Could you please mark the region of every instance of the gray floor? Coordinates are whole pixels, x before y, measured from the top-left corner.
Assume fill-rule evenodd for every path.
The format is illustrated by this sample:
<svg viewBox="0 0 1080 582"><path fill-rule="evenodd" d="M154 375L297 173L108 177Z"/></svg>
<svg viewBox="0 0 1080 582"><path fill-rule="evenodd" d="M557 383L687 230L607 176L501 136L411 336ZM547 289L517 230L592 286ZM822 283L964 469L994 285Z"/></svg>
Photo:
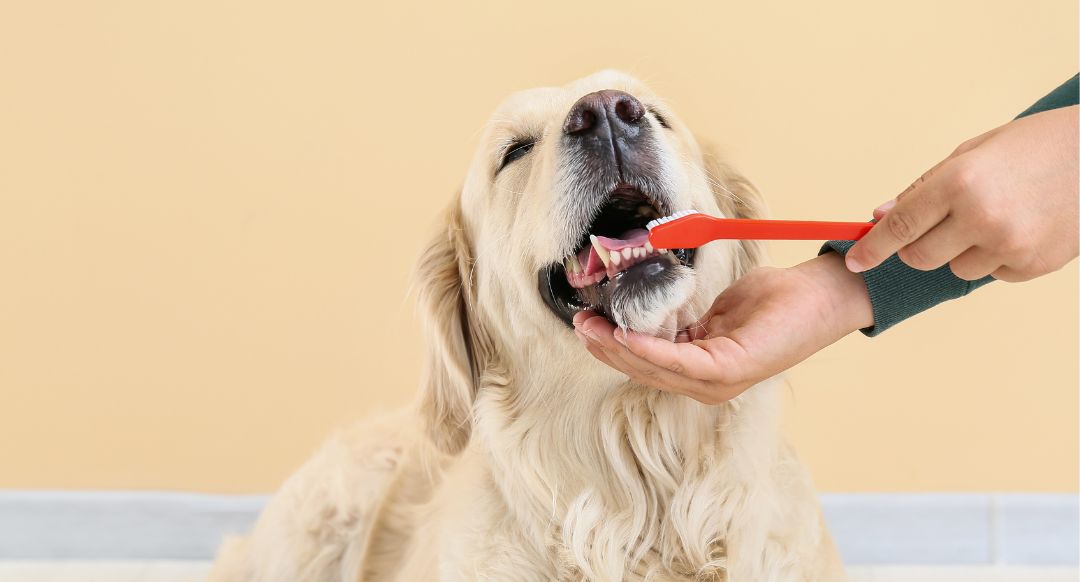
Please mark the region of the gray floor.
<svg viewBox="0 0 1080 582"><path fill-rule="evenodd" d="M207 562L191 561L0 561L0 580L8 582L201 582L210 566ZM874 566L849 568L851 582L1077 582L1080 578L1080 572L1074 568L971 567Z"/></svg>

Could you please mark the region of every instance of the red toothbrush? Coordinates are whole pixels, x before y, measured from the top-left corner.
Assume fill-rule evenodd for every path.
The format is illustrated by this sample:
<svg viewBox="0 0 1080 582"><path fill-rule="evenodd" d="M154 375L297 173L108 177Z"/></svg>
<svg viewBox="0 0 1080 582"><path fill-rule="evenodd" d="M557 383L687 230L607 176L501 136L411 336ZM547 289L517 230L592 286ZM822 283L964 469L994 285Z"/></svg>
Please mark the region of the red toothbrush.
<svg viewBox="0 0 1080 582"><path fill-rule="evenodd" d="M691 210L677 212L672 215L650 221L646 226L649 232L649 242L656 249L696 248L714 240L725 239L760 240L858 240L875 225L870 222L840 222L717 218Z"/></svg>

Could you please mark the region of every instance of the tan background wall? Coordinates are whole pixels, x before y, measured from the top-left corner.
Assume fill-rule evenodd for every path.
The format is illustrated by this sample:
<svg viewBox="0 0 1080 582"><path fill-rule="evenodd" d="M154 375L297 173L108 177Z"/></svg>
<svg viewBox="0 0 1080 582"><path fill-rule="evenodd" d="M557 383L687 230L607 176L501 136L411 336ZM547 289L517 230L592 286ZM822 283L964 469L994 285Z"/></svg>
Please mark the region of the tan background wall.
<svg viewBox="0 0 1080 582"><path fill-rule="evenodd" d="M271 490L333 426L409 400L418 376L418 332L404 293L407 271L438 210L459 184L482 123L495 104L513 89L567 81L603 67L620 67L647 79L706 140L719 144L768 196L775 217L859 220L965 139L1001 123L1077 71L1077 3L1073 0L864 3L745 2L435 3L428 7L352 2L7 2L0 10L0 488L158 488L242 492ZM793 371L789 429L822 490L1077 490L1077 270L1075 266L1027 285L997 284L873 339L850 337ZM791 243L774 247L774 262L789 265L814 254L817 244Z"/></svg>

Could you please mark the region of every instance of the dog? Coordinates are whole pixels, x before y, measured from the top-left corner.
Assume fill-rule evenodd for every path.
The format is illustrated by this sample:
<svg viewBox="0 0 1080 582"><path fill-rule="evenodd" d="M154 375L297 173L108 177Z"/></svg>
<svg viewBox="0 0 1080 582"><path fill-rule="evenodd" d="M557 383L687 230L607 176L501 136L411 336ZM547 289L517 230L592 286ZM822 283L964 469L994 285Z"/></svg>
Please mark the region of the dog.
<svg viewBox="0 0 1080 582"><path fill-rule="evenodd" d="M561 87L527 90L507 98L487 124L459 196L454 198L416 269L417 296L427 338L426 370L416 406L342 430L281 486L247 538L227 540L210 574L213 581L289 582L538 581L832 581L845 579L809 477L778 431L778 381L764 381L727 403L713 406L637 384L591 357L574 336L571 319L578 310L593 309L624 328L669 338L704 312L718 292L763 261L762 247L750 241L719 241L695 250L661 251L642 244L642 227L651 219L689 209L727 217L761 217L764 205L751 183L701 147L681 120L641 82L619 71L603 71Z"/></svg>

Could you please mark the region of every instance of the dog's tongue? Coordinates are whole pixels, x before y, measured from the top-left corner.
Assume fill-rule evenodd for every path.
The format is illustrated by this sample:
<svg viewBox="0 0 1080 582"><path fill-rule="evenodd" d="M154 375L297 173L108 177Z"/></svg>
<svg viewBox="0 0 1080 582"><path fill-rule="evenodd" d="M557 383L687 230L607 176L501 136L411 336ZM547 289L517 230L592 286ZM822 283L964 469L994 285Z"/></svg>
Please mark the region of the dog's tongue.
<svg viewBox="0 0 1080 582"><path fill-rule="evenodd" d="M632 229L621 234L619 238L613 238L601 236L596 236L597 241L606 249L610 251L621 251L622 249L643 246L648 240L648 231L644 229ZM578 258L579 264L584 268L584 274L587 276L607 270L596 251L591 245L588 245L579 252Z"/></svg>
<svg viewBox="0 0 1080 582"><path fill-rule="evenodd" d="M610 238L601 236L597 236L598 241L608 250L622 250L623 248L632 247L643 246L648 239L648 231L645 229L633 229L623 233L620 238Z"/></svg>

